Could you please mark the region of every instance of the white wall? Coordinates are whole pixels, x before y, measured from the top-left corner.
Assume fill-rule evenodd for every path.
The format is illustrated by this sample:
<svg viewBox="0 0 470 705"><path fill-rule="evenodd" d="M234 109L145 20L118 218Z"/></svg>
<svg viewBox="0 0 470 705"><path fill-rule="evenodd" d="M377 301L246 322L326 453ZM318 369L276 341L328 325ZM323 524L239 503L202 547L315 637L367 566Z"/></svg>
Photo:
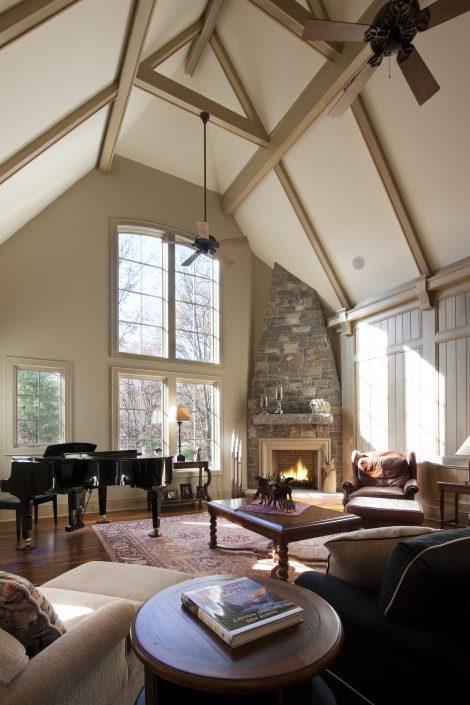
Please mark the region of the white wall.
<svg viewBox="0 0 470 705"><path fill-rule="evenodd" d="M468 475L468 458L455 456L455 452L470 434L470 283L468 275L460 281L437 290L431 300L431 308L420 308L417 300L362 319L353 326L353 336L342 336L343 390L343 418L350 416L350 422L345 431L345 476L350 465L350 454L353 449L415 451L419 464L420 491L426 517L437 518L439 501L438 481L464 481ZM446 517L453 515L453 495L446 495ZM468 496L459 495L460 512L468 512Z"/></svg>
<svg viewBox="0 0 470 705"><path fill-rule="evenodd" d="M163 369L157 362L111 357L110 332L110 220L115 218L143 220L194 233L196 219L200 219L203 200L201 187L116 156L110 175L93 170L28 224L0 246L0 408L2 412L0 431L0 477L9 477L11 459L5 455L4 357L11 356L71 361L73 365L73 440L96 442L99 450L111 449L111 370L112 366ZM226 250L236 265L222 269L222 365L204 366L204 372L220 376L223 381L222 476L214 478L211 488L212 497L228 495L230 487L230 443L233 428L246 447L246 404L251 344L252 256L248 246ZM235 221L221 212L219 195L209 192L208 197L211 230L220 239L242 235ZM109 490L108 507L130 506L145 499L143 490L120 487ZM183 365L186 372L203 371L200 366ZM65 512L67 499L62 496L60 511ZM0 518L12 520L12 512L4 512ZM93 492L92 510L97 506L97 498ZM48 503L39 509L45 514L49 507Z"/></svg>

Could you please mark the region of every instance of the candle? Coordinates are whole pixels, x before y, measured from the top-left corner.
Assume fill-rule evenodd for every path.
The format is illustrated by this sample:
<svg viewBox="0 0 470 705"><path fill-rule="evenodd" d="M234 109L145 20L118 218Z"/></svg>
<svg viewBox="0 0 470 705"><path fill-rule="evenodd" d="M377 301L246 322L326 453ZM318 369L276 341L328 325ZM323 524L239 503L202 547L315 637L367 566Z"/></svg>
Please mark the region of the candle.
<svg viewBox="0 0 470 705"><path fill-rule="evenodd" d="M277 401L281 401L283 397L283 393L282 386L276 388L276 399Z"/></svg>
<svg viewBox="0 0 470 705"><path fill-rule="evenodd" d="M268 401L267 396L262 396L261 399L261 407L264 409L266 409L268 404Z"/></svg>

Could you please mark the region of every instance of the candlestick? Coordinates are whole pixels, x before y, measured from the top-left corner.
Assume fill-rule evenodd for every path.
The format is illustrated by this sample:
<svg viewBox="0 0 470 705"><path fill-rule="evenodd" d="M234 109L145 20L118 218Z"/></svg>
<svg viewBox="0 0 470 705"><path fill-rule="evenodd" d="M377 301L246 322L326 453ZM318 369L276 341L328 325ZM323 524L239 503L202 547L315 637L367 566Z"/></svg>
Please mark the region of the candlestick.
<svg viewBox="0 0 470 705"><path fill-rule="evenodd" d="M283 391L281 386L277 387L276 388L276 392L277 408L276 406L275 414L283 414L282 405Z"/></svg>
<svg viewBox="0 0 470 705"><path fill-rule="evenodd" d="M268 413L267 409L268 405L268 400L267 396L262 396L261 399L261 404L262 412L260 412L264 415L267 415Z"/></svg>

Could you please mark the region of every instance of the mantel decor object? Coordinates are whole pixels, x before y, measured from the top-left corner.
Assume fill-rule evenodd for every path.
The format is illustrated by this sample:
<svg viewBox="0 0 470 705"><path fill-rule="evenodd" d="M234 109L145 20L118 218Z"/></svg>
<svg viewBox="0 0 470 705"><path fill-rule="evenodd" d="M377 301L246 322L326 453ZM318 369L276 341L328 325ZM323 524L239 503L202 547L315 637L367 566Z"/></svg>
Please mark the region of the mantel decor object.
<svg viewBox="0 0 470 705"><path fill-rule="evenodd" d="M264 415L268 415L268 397L263 395L261 398L261 410L262 408L261 414Z"/></svg>
<svg viewBox="0 0 470 705"><path fill-rule="evenodd" d="M276 394L277 408L276 406L275 414L283 414L282 406L283 392L282 386L278 386L277 388L276 386Z"/></svg>

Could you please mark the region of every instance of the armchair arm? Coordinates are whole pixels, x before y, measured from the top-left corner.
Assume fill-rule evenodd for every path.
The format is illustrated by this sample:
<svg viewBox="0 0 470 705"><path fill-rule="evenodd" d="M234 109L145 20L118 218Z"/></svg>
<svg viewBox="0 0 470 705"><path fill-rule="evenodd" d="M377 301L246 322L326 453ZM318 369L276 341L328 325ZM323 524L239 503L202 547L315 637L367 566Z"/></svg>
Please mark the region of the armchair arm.
<svg viewBox="0 0 470 705"><path fill-rule="evenodd" d="M413 498L413 497L419 490L418 483L416 479L412 478L412 479L408 480L404 486L403 488L405 496L408 497Z"/></svg>
<svg viewBox="0 0 470 705"><path fill-rule="evenodd" d="M344 507L348 502L351 493L357 490L361 485L359 480L357 476L353 476L346 480L342 483L343 497L343 503Z"/></svg>
<svg viewBox="0 0 470 705"><path fill-rule="evenodd" d="M127 653L127 637L137 608L126 600L117 599L98 609L73 628L32 658L26 667L8 686L4 694L0 689L2 705L18 705L30 702L36 705L51 705L59 700L72 685L86 677L86 672L122 642L122 650L123 674L115 673L114 678L118 683L121 676L123 688L127 679L126 657Z"/></svg>

